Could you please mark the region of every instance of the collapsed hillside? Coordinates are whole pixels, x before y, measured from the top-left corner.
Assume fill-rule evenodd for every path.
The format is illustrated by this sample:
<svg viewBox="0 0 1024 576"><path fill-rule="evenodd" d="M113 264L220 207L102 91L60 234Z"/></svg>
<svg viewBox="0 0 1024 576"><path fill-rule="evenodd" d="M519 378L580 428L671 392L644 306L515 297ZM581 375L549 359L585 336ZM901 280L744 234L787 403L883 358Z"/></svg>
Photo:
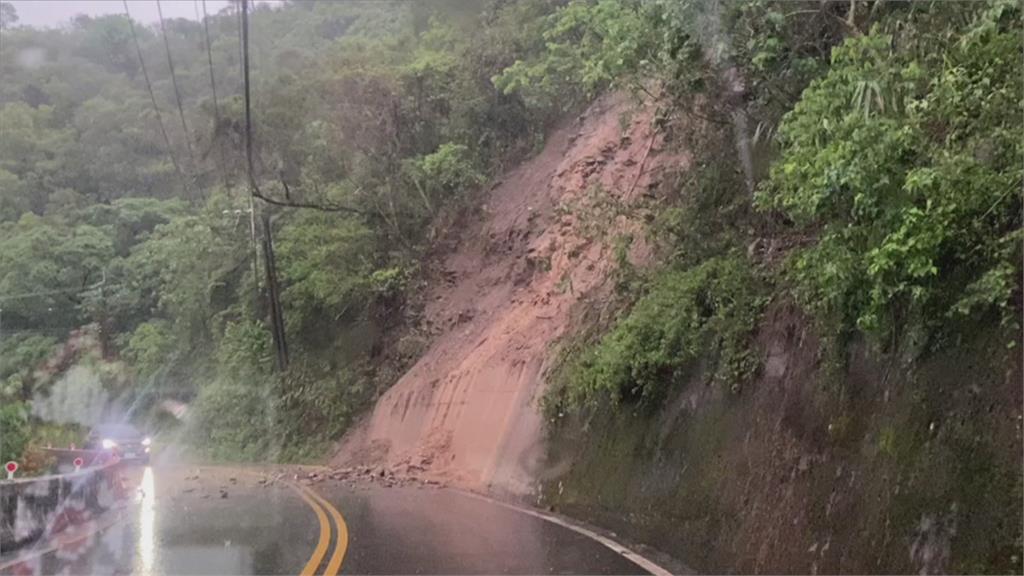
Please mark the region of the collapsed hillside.
<svg viewBox="0 0 1024 576"><path fill-rule="evenodd" d="M567 330L573 306L584 298L601 298L615 264L610 242L596 234L594 214L606 200L628 206L686 160L686 156L661 150L662 136L654 129L654 108L637 109L623 94L601 98L576 120L551 134L542 152L498 180L486 194L478 219L465 229L456 249L443 261L443 279L429 288L424 316L437 335L433 343L414 366L379 399L370 416L345 437L333 464L381 464L401 470L410 467L424 475L470 489L525 494L533 491L544 454L541 418L538 407L551 346ZM612 215L599 224L627 234L637 225L625 217ZM630 247L630 260L642 262L646 249L640 240Z"/></svg>
<svg viewBox="0 0 1024 576"><path fill-rule="evenodd" d="M60 29L5 28L0 61L0 287L5 331L0 346L0 422L5 460L45 443L50 426L71 435L58 409L86 379L116 388L140 419L156 420L165 401L190 403L183 439L211 459L316 459L411 362L420 361L343 443L335 461L385 465L477 490L536 495L542 502L638 535L706 570L1021 572L1021 363L1021 167L1020 5L1003 0L957 3L616 0L293 3L254 10L254 128L243 100L237 4L199 26L185 21L138 35L127 17L80 18ZM77 371L50 384L36 377L60 342L88 324L125 377L107 380ZM533 147L554 121L606 91L627 88L658 101L661 111L633 110L622 97L606 97L579 121L554 133L542 153L478 197L479 187ZM183 131L160 137L158 103L176 101ZM437 240L452 216L471 212L451 253ZM181 73L138 74L146 62L173 55ZM273 324L285 328L290 358L270 354ZM666 142L651 123L683 133ZM439 252L443 270L423 287ZM279 280L282 309L267 305ZM250 183L267 195L253 206Z"/></svg>
<svg viewBox="0 0 1024 576"><path fill-rule="evenodd" d="M652 248L643 242L644 196L690 167L691 157L655 130L653 112L618 95L603 97L573 123L554 132L541 153L504 176L486 194L479 217L463 231L455 249L443 259L443 272L427 291L424 317L437 336L420 360L378 400L371 414L345 436L331 464L338 467L365 465L469 489L537 502L654 546L704 571L805 572L941 571L966 563L1013 567L1020 486L1021 414L1020 363L1006 354L1005 340L1015 336L977 323L957 348L910 369L901 356L880 357L863 342L851 343L842 375L835 374L813 322L784 294L769 302L749 346L759 371L738 393L715 383L712 358L698 359L655 410L607 407L545 423L540 405L559 347L587 328L587 316L610 298L616 265L614 238L634 233L628 259L635 265L649 264ZM766 240L751 245L752 256L777 263L779 254L756 254ZM602 201L619 206L599 218Z"/></svg>
<svg viewBox="0 0 1024 576"><path fill-rule="evenodd" d="M649 113L637 114L623 137L611 129L621 114L603 102L586 116L578 139L566 128L553 135L543 153L509 175L489 193L483 218L468 230L447 263L451 281L434 286L426 316L442 326L437 340L416 366L382 397L366 421L346 437L334 463L383 465L472 489L537 498L539 502L655 545L701 570L752 572L1019 572L1021 568L1021 422L1019 200L1020 171L1002 163L1019 146L968 121L955 125L966 149L935 130L963 88L953 76L938 76L893 117L847 106L859 93L860 66L880 65L892 39L876 34L848 41L837 53L835 68L801 94L802 103L782 119L778 144L752 163L765 171L753 197L742 183L727 123L715 122L689 133L694 158L669 156L659 149L683 148L682 138L666 143L656 137L651 158L642 143L651 133ZM616 242L596 242L577 199L608 195L621 210L598 226L624 230L648 219L635 198L672 169L688 174L689 182L671 187L678 197L653 204L669 213L676 243L615 320L595 326L586 316L611 294ZM555 383L567 415L542 422L539 397ZM984 175L974 193L961 192L959 165ZM555 360L555 342L579 345L564 372ZM942 48L968 63L985 43ZM655 249L640 241L628 245L635 264ZM918 66L906 49L906 75Z"/></svg>

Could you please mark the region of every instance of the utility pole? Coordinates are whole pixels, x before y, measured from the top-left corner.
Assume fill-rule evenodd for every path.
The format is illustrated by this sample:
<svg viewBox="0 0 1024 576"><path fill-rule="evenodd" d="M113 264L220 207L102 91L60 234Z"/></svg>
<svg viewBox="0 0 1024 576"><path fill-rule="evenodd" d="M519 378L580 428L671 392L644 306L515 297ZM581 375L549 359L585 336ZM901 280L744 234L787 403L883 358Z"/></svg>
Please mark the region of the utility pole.
<svg viewBox="0 0 1024 576"><path fill-rule="evenodd" d="M2 300L0 300L0 372L2 372L3 366L3 336L2 317L3 309Z"/></svg>
<svg viewBox="0 0 1024 576"><path fill-rule="evenodd" d="M260 214L263 231L263 242L264 264L266 274L267 290L275 348L275 353L278 369L283 372L288 366L288 353L283 314L283 310L281 304L279 287L277 282L276 263L273 246L272 233L272 221L270 215L266 210Z"/></svg>
<svg viewBox="0 0 1024 576"><path fill-rule="evenodd" d="M263 245L266 286L272 335L274 344L277 369L281 372L287 370L289 361L284 321L277 278L273 249L271 217L266 210L262 210L260 215L263 231ZM254 198L257 187L253 158L251 110L249 50L248 33L248 0L241 0L244 93L245 111L245 129L246 163L249 181L250 205L253 209L250 216L253 232L255 227L255 211Z"/></svg>

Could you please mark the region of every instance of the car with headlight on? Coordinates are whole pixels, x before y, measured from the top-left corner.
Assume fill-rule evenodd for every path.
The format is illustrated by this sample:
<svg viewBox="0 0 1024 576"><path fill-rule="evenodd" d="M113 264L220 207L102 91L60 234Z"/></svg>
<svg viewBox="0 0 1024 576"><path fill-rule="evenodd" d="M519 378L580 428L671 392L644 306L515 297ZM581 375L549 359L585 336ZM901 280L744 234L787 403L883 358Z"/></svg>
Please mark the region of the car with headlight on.
<svg viewBox="0 0 1024 576"><path fill-rule="evenodd" d="M98 450L115 454L123 461L131 461L145 464L149 462L151 443L151 439L140 431L133 425L125 423L101 424L94 427L90 432L86 440L86 448L92 450Z"/></svg>

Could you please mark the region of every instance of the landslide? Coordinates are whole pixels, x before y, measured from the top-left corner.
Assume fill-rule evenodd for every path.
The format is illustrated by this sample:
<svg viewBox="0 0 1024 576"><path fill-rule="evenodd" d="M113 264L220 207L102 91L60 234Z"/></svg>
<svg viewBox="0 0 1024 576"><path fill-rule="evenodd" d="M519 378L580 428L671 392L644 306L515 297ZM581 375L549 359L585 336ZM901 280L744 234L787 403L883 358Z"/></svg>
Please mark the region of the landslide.
<svg viewBox="0 0 1024 576"><path fill-rule="evenodd" d="M542 151L495 182L487 193L477 217L463 231L457 245L443 260L441 278L427 289L424 321L436 337L417 363L379 398L371 414L344 437L331 463L335 466L373 465L470 489L517 496L533 492L545 452L542 440L542 419L538 407L552 343L568 330L572 306L584 299L599 300L609 291L609 279L617 265L612 253L617 242L639 230L639 224L617 207L632 206L671 171L686 165L688 156L662 151L662 137L655 128L654 108L639 107L622 94L614 94L598 99L585 113L551 133ZM640 266L649 252L642 239L629 244L626 259Z"/></svg>

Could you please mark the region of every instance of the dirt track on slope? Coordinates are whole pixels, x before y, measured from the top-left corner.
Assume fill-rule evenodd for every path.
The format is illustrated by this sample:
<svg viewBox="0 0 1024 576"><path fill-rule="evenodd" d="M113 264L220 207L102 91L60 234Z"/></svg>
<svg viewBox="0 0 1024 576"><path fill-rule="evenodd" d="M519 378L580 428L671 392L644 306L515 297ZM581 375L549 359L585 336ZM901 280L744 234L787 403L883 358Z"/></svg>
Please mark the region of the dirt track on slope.
<svg viewBox="0 0 1024 576"><path fill-rule="evenodd" d="M572 306L582 298L601 298L615 261L610 255L612 237L633 231L637 226L615 208L632 204L661 179L666 167L677 168L687 159L660 151L661 136L653 132L653 109L636 107L620 94L598 100L584 115L550 135L543 152L506 174L489 190L479 220L464 231L455 249L444 261L444 280L429 287L425 317L438 336L417 363L379 399L372 413L343 439L332 466L371 465L434 479L467 489L512 494L530 494L543 455L541 418L538 407L551 345L568 328ZM648 251L639 237L630 247L630 259L642 261Z"/></svg>

